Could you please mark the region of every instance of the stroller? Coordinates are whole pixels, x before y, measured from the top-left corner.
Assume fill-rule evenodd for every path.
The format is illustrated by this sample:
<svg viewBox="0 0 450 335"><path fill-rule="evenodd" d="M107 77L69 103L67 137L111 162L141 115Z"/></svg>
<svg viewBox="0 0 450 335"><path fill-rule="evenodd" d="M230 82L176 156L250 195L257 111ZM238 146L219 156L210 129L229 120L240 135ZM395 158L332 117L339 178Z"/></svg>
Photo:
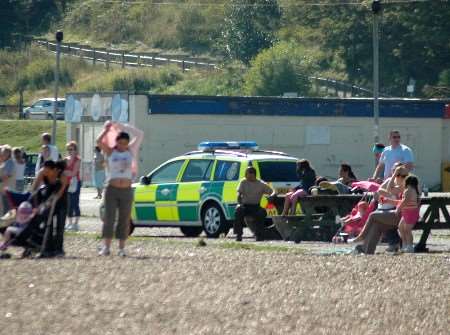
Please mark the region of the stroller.
<svg viewBox="0 0 450 335"><path fill-rule="evenodd" d="M6 191L6 196L10 205L14 209L10 211L3 217L3 221L0 228L0 233L3 235L6 231L16 220L14 213L19 206L24 202L28 202L32 204L35 214L17 234L10 239L4 247L4 249L11 246L24 248L22 257L30 257L35 253L43 253L44 249L52 231L53 219L55 211L56 199L56 193L49 187L44 185L34 192L22 194L9 191ZM3 252L0 257L3 258L11 258L10 254Z"/></svg>
<svg viewBox="0 0 450 335"><path fill-rule="evenodd" d="M332 243L341 243L346 242L348 238L357 236L363 228L369 216L377 207L377 201L375 200L374 193L378 190L379 186L378 184L370 182L354 182L352 191L355 193L363 193L363 196L361 200L351 211L348 215L341 219L341 227L332 239Z"/></svg>

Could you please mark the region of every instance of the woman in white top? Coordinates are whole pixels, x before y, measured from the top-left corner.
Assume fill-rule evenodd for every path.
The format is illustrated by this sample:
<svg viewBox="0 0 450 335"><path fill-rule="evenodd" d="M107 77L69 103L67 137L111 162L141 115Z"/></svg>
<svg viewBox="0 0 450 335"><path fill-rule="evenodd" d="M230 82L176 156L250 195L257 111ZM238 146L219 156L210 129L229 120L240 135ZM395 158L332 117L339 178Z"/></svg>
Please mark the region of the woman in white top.
<svg viewBox="0 0 450 335"><path fill-rule="evenodd" d="M135 127L110 122L106 122L103 130L97 139L97 145L104 153L106 157L107 177L107 185L105 190L104 199L105 213L103 225L102 236L104 240L104 245L98 255L107 257L110 253L110 248L113 236L116 213L118 210L118 221L115 230L115 236L119 241L119 250L118 255L123 257L127 255L124 250L129 231L129 223L131 212L133 199L132 180L136 171L133 171L133 166L136 166L137 151L143 138L143 132ZM108 144L108 137L115 135L114 145ZM134 137L130 140L130 134Z"/></svg>
<svg viewBox="0 0 450 335"><path fill-rule="evenodd" d="M26 162L24 158L24 155L23 151L19 148L14 148L13 151L14 161L15 165L16 183L16 189L14 189L18 192L23 192L24 190L24 177Z"/></svg>

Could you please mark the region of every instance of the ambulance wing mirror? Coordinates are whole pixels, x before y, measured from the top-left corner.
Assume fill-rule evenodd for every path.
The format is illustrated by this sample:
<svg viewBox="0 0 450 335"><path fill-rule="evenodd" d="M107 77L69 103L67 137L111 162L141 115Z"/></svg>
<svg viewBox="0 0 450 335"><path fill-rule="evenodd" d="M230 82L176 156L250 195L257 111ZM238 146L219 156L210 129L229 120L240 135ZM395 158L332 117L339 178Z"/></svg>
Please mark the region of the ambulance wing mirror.
<svg viewBox="0 0 450 335"><path fill-rule="evenodd" d="M151 183L151 177L147 176L142 176L140 179L140 183L143 185L150 185Z"/></svg>

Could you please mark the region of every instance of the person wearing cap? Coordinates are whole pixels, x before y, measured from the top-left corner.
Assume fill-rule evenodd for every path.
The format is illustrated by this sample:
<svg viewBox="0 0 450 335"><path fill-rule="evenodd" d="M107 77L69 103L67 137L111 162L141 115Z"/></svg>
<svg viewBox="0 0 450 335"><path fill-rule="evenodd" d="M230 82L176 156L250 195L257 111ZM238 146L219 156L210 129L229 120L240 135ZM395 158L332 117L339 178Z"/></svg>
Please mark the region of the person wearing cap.
<svg viewBox="0 0 450 335"><path fill-rule="evenodd" d="M237 188L238 196L238 205L236 209L233 229L236 236L236 241L242 241L244 222L245 216L251 216L256 218L256 227L255 236L257 240L263 239L260 233L263 229L259 229L263 223L264 219L266 216L266 212L260 205L261 198L264 194L272 196L276 194L269 185L262 181L256 178L256 169L251 166L246 168L245 178L241 180Z"/></svg>
<svg viewBox="0 0 450 335"><path fill-rule="evenodd" d="M390 145L385 148L384 149L380 156L379 161L371 179L376 181L383 172L383 179L386 179L392 175L392 169L395 163L399 162L404 163L409 172L413 169L414 160L414 156L412 150L407 146L401 143L401 136L399 130L391 130L389 137Z"/></svg>
<svg viewBox="0 0 450 335"><path fill-rule="evenodd" d="M381 155L383 152L386 146L382 143L375 143L373 147L372 146L372 151L374 154L376 162L376 164L378 164L380 159Z"/></svg>

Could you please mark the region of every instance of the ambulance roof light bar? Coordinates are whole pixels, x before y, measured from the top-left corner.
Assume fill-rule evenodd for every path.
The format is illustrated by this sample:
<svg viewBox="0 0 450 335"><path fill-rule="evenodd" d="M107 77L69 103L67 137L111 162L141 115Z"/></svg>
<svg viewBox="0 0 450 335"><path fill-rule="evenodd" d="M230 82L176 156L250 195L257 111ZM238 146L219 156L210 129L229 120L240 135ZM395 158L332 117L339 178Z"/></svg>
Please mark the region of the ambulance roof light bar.
<svg viewBox="0 0 450 335"><path fill-rule="evenodd" d="M258 146L256 142L252 141L203 141L198 146L198 150L206 152L210 151L209 152L217 150L258 150Z"/></svg>

